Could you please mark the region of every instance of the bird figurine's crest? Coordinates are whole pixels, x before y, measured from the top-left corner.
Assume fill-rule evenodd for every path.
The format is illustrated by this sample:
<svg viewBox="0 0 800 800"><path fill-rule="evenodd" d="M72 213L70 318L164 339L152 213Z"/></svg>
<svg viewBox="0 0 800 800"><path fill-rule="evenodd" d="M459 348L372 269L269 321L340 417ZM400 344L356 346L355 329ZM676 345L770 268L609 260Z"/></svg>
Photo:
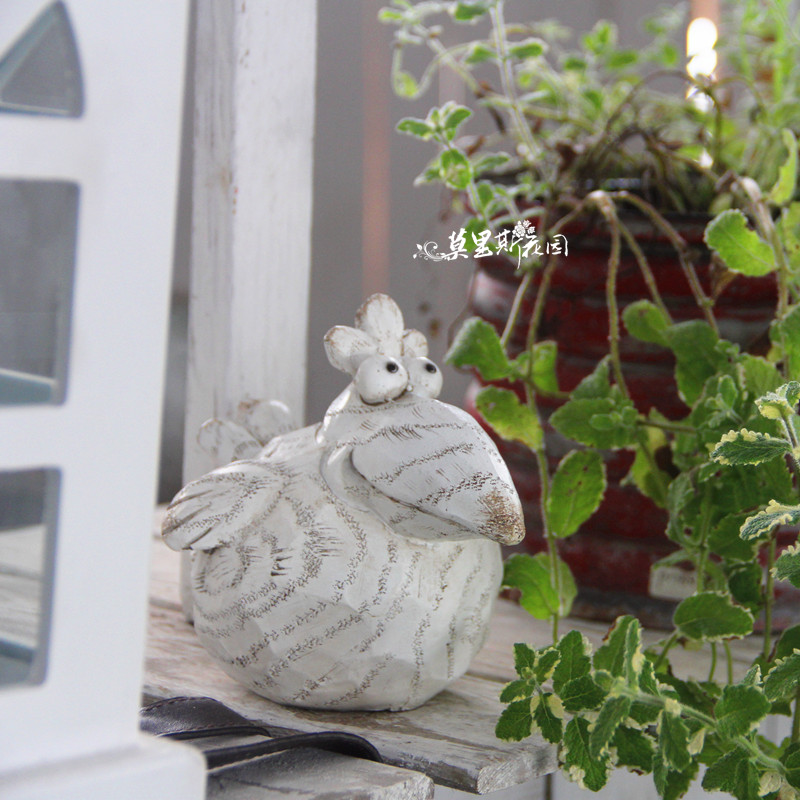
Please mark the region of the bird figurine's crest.
<svg viewBox="0 0 800 800"><path fill-rule="evenodd" d="M492 441L468 413L436 399L441 389L441 372L429 359L426 338L418 331L405 329L400 309L390 297L377 293L360 306L354 327L336 326L324 336L329 362L353 378L347 388L333 401L320 424L287 432L288 410L272 403L245 404L234 421L211 420L203 426L203 438L220 456L238 459L185 486L168 508L162 533L170 548L192 550L192 593L196 630L203 644L227 673L265 697L283 704L324 709L397 710L417 707L463 674L483 643L502 575L499 545L519 543L524 534L520 502L507 469Z"/></svg>

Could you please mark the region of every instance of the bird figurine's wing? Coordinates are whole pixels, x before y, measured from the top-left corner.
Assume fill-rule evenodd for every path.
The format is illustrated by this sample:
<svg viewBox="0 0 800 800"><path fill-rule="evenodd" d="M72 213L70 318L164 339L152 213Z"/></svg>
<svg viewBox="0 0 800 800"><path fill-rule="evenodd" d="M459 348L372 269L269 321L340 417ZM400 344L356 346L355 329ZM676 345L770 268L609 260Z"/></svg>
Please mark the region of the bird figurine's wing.
<svg viewBox="0 0 800 800"><path fill-rule="evenodd" d="M279 497L289 478L280 468L264 461L238 461L214 471L188 484L177 495L167 509L162 529L162 535L167 545L174 550L190 549L197 550L209 550L235 541L253 525L272 505L273 501Z"/></svg>
<svg viewBox="0 0 800 800"><path fill-rule="evenodd" d="M213 456L216 464L221 466L237 460L252 458L261 451L264 445L242 425L236 422L213 418L203 423L197 435L197 440L203 450Z"/></svg>

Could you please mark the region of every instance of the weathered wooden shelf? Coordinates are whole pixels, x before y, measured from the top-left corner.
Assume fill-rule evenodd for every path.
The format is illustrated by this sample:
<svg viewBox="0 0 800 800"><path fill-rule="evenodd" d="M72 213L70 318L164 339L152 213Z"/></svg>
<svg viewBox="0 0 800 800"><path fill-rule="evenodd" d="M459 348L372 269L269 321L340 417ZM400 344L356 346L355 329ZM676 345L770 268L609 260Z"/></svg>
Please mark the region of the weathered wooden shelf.
<svg viewBox="0 0 800 800"><path fill-rule="evenodd" d="M417 710L402 712L321 712L282 707L252 693L222 672L205 652L181 611L178 586L179 557L156 538L153 544L150 627L144 692L147 699L199 695L213 697L247 718L286 733L339 730L361 734L377 748L388 764L402 771L395 779L412 793L387 794L391 797L425 797L430 785L404 784L409 775L424 773L428 781L477 794L484 794L518 785L556 770L556 749L538 738L515 744L498 741L493 731L502 707L498 696L503 685L516 677L513 661L513 643L523 641L538 647L550 644L550 626L536 621L516 604L498 600L488 641L473 662L467 675ZM671 657L679 675L704 679L708 673L708 655L674 648ZM564 632L577 627L596 648L609 627L605 623L570 619L562 623ZM734 674L741 677L762 643L754 639L737 643L734 649ZM331 791L321 764L333 767L333 760L319 753L306 764L314 773L311 780ZM645 631L645 644L662 639L663 632ZM285 774L275 767L268 773L278 782L285 780ZM233 782L216 780L216 791ZM231 789L225 798L241 796ZM375 777L376 790L383 784ZM253 779L255 768L246 773Z"/></svg>

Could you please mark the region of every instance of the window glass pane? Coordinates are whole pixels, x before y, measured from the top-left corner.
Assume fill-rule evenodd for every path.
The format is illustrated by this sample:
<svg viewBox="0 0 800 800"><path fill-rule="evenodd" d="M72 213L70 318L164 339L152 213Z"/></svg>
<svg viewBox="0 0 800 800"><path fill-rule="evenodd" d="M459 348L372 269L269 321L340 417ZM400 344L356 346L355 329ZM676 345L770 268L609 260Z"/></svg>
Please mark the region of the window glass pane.
<svg viewBox="0 0 800 800"><path fill-rule="evenodd" d="M77 117L83 112L83 93L80 67L75 40L64 2L56 2L47 7L31 24L0 59L0 111L6 111Z"/></svg>
<svg viewBox="0 0 800 800"><path fill-rule="evenodd" d="M79 190L75 183L56 181L0 180L0 406L28 403L61 403L65 396L74 271Z"/></svg>
<svg viewBox="0 0 800 800"><path fill-rule="evenodd" d="M60 473L53 468L19 471L0 471L0 687L22 683L40 683L45 675L50 613L55 529Z"/></svg>

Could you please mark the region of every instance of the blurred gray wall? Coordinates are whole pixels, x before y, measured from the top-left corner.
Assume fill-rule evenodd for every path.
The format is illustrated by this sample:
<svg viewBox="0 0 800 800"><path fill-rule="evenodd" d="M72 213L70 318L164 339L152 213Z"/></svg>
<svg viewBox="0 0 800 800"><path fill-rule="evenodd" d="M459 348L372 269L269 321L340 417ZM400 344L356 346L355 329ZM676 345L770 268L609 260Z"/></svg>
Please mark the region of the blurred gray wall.
<svg viewBox="0 0 800 800"><path fill-rule="evenodd" d="M386 291L399 302L409 327L416 327L428 335L432 358L444 367L444 401L459 403L468 379L442 363L449 336L464 310L471 269L466 261L435 263L413 258L417 243L434 240L444 247L458 221L439 219L448 202L439 189L431 187L413 188L413 180L433 155L433 148L393 131L395 124L403 116L424 116L431 105L459 98L456 82L445 80L419 101L411 102L394 97L390 87L391 28L377 22L378 10L387 3L376 0L319 0L313 228L306 423L318 421L331 401L349 381L326 362L322 344L324 333L334 324L352 324L353 315L364 298L374 291ZM186 299L189 285L191 214L191 56L190 52L175 259L175 285L164 413L160 500L169 500L180 487L186 347ZM507 20L554 17L579 31L589 30L598 18L615 20L622 44L635 47L641 40L641 22L664 3L648 0L508 0ZM288 230L284 241L275 243L276 248L291 248L292 232ZM419 75L424 59L409 66Z"/></svg>

